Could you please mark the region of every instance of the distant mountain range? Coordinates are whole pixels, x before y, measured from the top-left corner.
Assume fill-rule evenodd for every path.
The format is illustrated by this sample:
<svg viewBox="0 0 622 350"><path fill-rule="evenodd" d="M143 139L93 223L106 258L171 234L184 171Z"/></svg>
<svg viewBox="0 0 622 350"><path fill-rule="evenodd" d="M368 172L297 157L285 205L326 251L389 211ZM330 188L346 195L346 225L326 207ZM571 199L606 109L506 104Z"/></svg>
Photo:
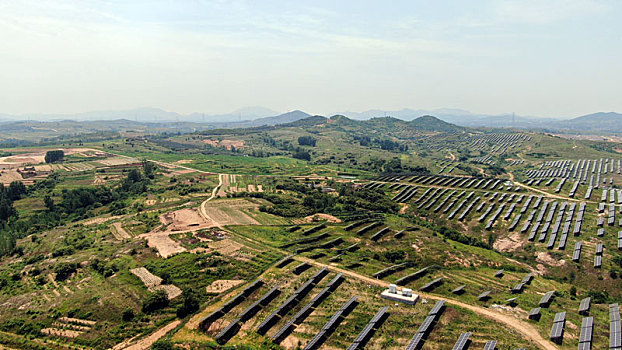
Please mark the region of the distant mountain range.
<svg viewBox="0 0 622 350"><path fill-rule="evenodd" d="M20 115L12 115L0 114L0 122L5 125L23 121L59 121L63 120L82 121L124 120L123 126L128 127L130 122L141 123L143 128L148 125L166 128L174 124L177 128L182 124L190 128L206 129L217 128L242 128L290 123L307 118L310 114L297 110L281 114L265 107L245 107L227 114L211 115L195 113L185 115L156 108L142 108L130 110L88 112L69 115L48 115L42 114ZM434 116L441 120L456 126L469 127L504 128L514 128L556 132L577 132L622 133L622 114L611 112L607 113L601 112L578 117L573 119L557 119L525 116L476 114L465 110L444 108L446 109L422 110L405 109L394 111L371 110L363 112L352 112L334 113L355 120L368 120L373 118L392 117L408 121L424 116Z"/></svg>

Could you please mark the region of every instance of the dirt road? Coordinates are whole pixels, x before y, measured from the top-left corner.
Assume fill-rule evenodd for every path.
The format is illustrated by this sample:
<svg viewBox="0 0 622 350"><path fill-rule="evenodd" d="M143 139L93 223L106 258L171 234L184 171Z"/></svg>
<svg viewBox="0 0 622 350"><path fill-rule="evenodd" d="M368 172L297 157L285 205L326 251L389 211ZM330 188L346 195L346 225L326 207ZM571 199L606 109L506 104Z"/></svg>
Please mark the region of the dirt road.
<svg viewBox="0 0 622 350"><path fill-rule="evenodd" d="M524 188L544 195L545 197L558 199L568 201L582 202L593 203L597 203L593 201L588 201L575 198L566 197L550 193L524 184L517 181L515 181L515 177L512 173L508 173L513 184Z"/></svg>
<svg viewBox="0 0 622 350"><path fill-rule="evenodd" d="M174 329L180 324L181 324L181 320L176 320L159 329L155 332L148 336L132 344L125 344L121 343L114 347L115 350L119 349L130 350L144 350L148 349L158 340Z"/></svg>
<svg viewBox="0 0 622 350"><path fill-rule="evenodd" d="M215 198L218 191L219 190L223 183L223 177L227 176L227 174L219 174L219 182L217 186L213 189L211 194L209 198L202 202L199 209L199 213L209 222L214 222L220 228L222 228L221 224L211 218L210 217L207 212L207 208L206 207L208 202Z"/></svg>

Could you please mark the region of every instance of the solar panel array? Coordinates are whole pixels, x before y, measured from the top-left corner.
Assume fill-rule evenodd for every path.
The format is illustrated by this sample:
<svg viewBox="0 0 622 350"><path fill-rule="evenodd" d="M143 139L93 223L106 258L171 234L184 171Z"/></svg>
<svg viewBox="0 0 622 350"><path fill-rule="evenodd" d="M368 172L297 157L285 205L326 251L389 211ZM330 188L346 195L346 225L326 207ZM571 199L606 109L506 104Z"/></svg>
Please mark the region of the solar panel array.
<svg viewBox="0 0 622 350"><path fill-rule="evenodd" d="M354 296L344 304L327 322L322 328L306 345L302 350L314 350L320 347L329 336L330 336L343 320L357 304L357 296Z"/></svg>
<svg viewBox="0 0 622 350"><path fill-rule="evenodd" d="M439 300L430 311L425 319L405 349L408 350L416 350L421 348L425 339L433 329L438 320L442 314L445 308L445 300Z"/></svg>
<svg viewBox="0 0 622 350"><path fill-rule="evenodd" d="M227 343L229 339L237 333L243 323L249 320L256 315L259 311L273 300L281 293L279 289L280 285L277 285L272 288L263 295L260 299L256 301L248 307L234 320L220 332L216 335L215 339L218 344L223 345Z"/></svg>
<svg viewBox="0 0 622 350"><path fill-rule="evenodd" d="M210 314L199 321L199 329L206 331L212 323L228 313L233 308L241 303L249 297L254 291L258 289L263 285L263 281L260 278L248 286L240 293L226 302L221 308L219 308Z"/></svg>
<svg viewBox="0 0 622 350"><path fill-rule="evenodd" d="M489 340L491 341L487 341L483 349L484 350L496 350L497 348L497 341L495 340Z"/></svg>
<svg viewBox="0 0 622 350"><path fill-rule="evenodd" d="M257 329L257 333L264 335L266 332L302 300L313 288L318 283L328 274L328 269L324 267L309 279L300 287L262 322ZM342 273L335 277L340 281L342 277Z"/></svg>
<svg viewBox="0 0 622 350"><path fill-rule="evenodd" d="M373 335L373 334L383 322L388 315L387 310L388 312L389 307L384 307L379 310L358 335L353 342L347 349L350 350L363 349L366 344Z"/></svg>
<svg viewBox="0 0 622 350"><path fill-rule="evenodd" d="M422 277L430 271L432 267L428 266L421 269L411 274L405 276L395 281L396 285L404 285L414 280L418 279Z"/></svg>
<svg viewBox="0 0 622 350"><path fill-rule="evenodd" d="M342 274L339 274L330 281L323 290L312 298L311 301L295 314L290 321L289 321L271 338L273 342L278 344L284 340L298 325L302 323L315 308L323 302L340 284L343 278Z"/></svg>
<svg viewBox="0 0 622 350"><path fill-rule="evenodd" d="M422 291L430 291L441 285L443 282L443 277L439 277L426 284L419 289Z"/></svg>
<svg viewBox="0 0 622 350"><path fill-rule="evenodd" d="M596 246L595 251L594 264L594 268L601 268L602 266L602 256L604 247L602 243L598 243Z"/></svg>
<svg viewBox="0 0 622 350"><path fill-rule="evenodd" d="M582 241L579 241L575 243L572 260L577 263L580 259L582 248Z"/></svg>

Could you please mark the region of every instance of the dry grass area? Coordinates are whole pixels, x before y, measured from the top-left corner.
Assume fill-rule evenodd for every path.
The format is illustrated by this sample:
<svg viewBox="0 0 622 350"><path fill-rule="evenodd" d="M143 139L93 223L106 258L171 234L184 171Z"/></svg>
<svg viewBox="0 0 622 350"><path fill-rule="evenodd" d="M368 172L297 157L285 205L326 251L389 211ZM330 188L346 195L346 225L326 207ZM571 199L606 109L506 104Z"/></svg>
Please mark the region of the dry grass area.
<svg viewBox="0 0 622 350"><path fill-rule="evenodd" d="M241 210L254 210L258 208L259 204L251 202L245 199L228 199L224 200L210 201L205 206L205 210L208 217L221 226L232 225L259 225L260 223L246 214Z"/></svg>
<svg viewBox="0 0 622 350"><path fill-rule="evenodd" d="M168 284L170 285L165 285L161 284L161 285L156 286L149 289L150 291L163 290L164 290L167 294L168 299L171 300L181 295L182 294L182 290L178 287L174 285Z"/></svg>
<svg viewBox="0 0 622 350"><path fill-rule="evenodd" d="M22 175L15 170L1 170L0 173L0 183L7 184L8 184L14 181L19 181L23 180L23 179Z"/></svg>
<svg viewBox="0 0 622 350"><path fill-rule="evenodd" d="M118 219L122 217L123 216L117 215L119 216L103 217L99 217L92 219L87 220L82 223L82 224L86 226L96 224L104 223L108 221Z"/></svg>
<svg viewBox="0 0 622 350"><path fill-rule="evenodd" d="M122 223L118 222L114 223L110 226L110 229L112 233L115 237L116 239L121 241L125 239L130 239L131 237L127 231L123 228Z"/></svg>
<svg viewBox="0 0 622 350"><path fill-rule="evenodd" d="M140 267L138 268L130 269L130 272L139 278L147 288L151 291L162 290L166 292L169 300L173 299L177 297L182 294L182 290L178 287L174 285L170 284L166 285L162 283L163 279L153 274L144 267Z"/></svg>
<svg viewBox="0 0 622 350"><path fill-rule="evenodd" d="M75 338L88 331L97 323L94 321L74 318L64 317L60 317L57 321L52 324L53 327L41 329L41 333L48 335L66 338Z"/></svg>
<svg viewBox="0 0 622 350"><path fill-rule="evenodd" d="M296 224L301 224L317 222L318 222L341 223L342 221L334 216L327 214L322 213L318 213L303 218L292 221Z"/></svg>
<svg viewBox="0 0 622 350"><path fill-rule="evenodd" d="M176 254L186 251L186 250L179 242L175 241L169 237L170 232L153 232L137 236L140 238L147 238L147 245L151 248L155 248L160 256L164 258L167 258Z"/></svg>
<svg viewBox="0 0 622 350"><path fill-rule="evenodd" d="M230 256L232 255L244 247L243 245L230 239L224 239L219 241L213 242L208 244L209 248L214 250L218 252L223 255Z"/></svg>
<svg viewBox="0 0 622 350"><path fill-rule="evenodd" d="M75 338L79 336L83 333L82 331L78 331L65 329L53 328L43 328L42 330L41 328L41 333L48 335L67 338Z"/></svg>
<svg viewBox="0 0 622 350"><path fill-rule="evenodd" d="M106 166L116 166L130 164L138 162L138 160L133 158L123 157L111 157L106 159L98 160L97 162Z"/></svg>
<svg viewBox="0 0 622 350"><path fill-rule="evenodd" d="M243 280L216 280L206 287L206 292L209 293L219 294L246 282Z"/></svg>
<svg viewBox="0 0 622 350"><path fill-rule="evenodd" d="M138 268L130 269L130 272L138 277L143 283L147 288L158 286L162 283L162 278L156 276L149 271L144 267L140 267Z"/></svg>

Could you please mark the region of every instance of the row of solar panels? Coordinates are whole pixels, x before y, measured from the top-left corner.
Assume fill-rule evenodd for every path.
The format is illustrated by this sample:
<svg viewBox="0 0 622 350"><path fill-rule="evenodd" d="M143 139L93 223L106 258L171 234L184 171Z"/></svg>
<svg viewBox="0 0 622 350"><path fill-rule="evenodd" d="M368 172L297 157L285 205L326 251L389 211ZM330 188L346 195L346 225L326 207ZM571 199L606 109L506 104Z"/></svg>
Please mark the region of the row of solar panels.
<svg viewBox="0 0 622 350"><path fill-rule="evenodd" d="M327 268L325 267L312 276L275 310L258 326L257 331L260 334L264 334L277 322L293 308L297 306L304 297L325 277L328 272Z"/></svg>
<svg viewBox="0 0 622 350"><path fill-rule="evenodd" d="M305 346L302 350L314 350L320 347L325 341L334 331L339 325L345 316L350 313L353 308L357 306L357 296L354 296L345 303L327 322L321 329Z"/></svg>
<svg viewBox="0 0 622 350"><path fill-rule="evenodd" d="M348 348L348 350L352 350L363 349L373 334L380 326L388 316L388 311L389 307L383 307L374 316L357 336L353 342Z"/></svg>
<svg viewBox="0 0 622 350"><path fill-rule="evenodd" d="M409 343L405 349L408 350L416 350L420 349L432 330L445 309L445 300L439 300L430 311Z"/></svg>
<svg viewBox="0 0 622 350"><path fill-rule="evenodd" d="M211 324L225 315L233 308L241 303L249 297L254 291L258 289L263 285L263 281L260 278L248 286L241 292L237 295L229 300L224 305L202 319L200 320L199 324L199 328L204 331L208 329Z"/></svg>
<svg viewBox="0 0 622 350"><path fill-rule="evenodd" d="M215 339L218 344L223 345L240 330L243 323L249 320L256 315L259 311L273 300L281 293L279 289L280 285L277 285L272 288L263 295L260 299L256 301L248 307L235 319L231 323L221 330L221 332L216 335Z"/></svg>
<svg viewBox="0 0 622 350"><path fill-rule="evenodd" d="M336 276L327 284L325 288L312 298L310 302L301 309L280 329L274 334L271 338L274 343L279 344L299 325L304 321L315 308L319 305L340 285L343 279L343 275L341 273ZM283 317L288 313L284 313L282 317ZM274 325L272 324L268 329Z"/></svg>

